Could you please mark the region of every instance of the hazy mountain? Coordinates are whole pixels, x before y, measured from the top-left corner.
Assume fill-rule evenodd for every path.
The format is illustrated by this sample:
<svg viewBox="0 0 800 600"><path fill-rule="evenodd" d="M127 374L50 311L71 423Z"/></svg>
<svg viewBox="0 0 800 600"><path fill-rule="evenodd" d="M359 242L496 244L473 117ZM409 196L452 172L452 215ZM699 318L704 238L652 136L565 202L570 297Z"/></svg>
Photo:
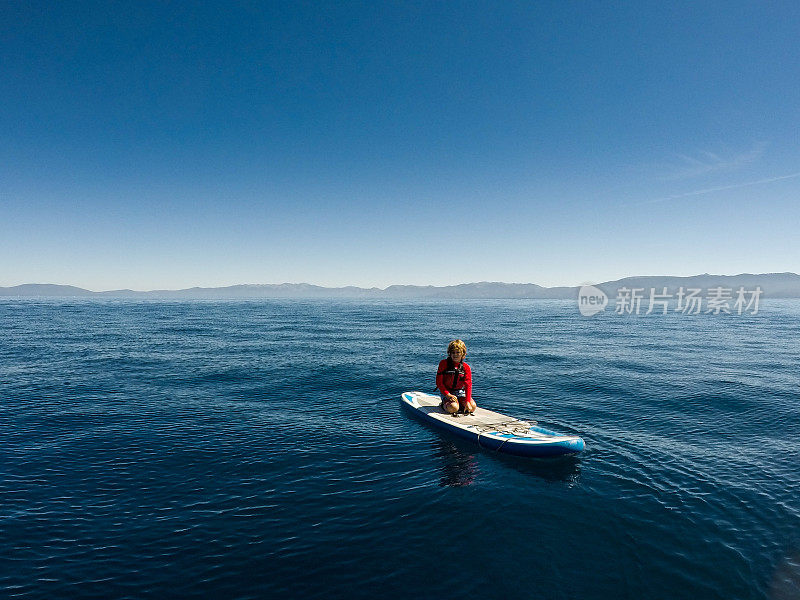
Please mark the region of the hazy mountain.
<svg viewBox="0 0 800 600"><path fill-rule="evenodd" d="M101 297L181 299L292 298L351 298L444 299L512 299L516 298L539 299L576 299L579 286L546 288L535 284L527 284L492 282L480 282L448 286L429 286L395 285L385 288L361 288L352 286L331 288L302 283L243 285L214 288L197 287L179 290L159 290L147 291L119 290L95 292L72 286L45 284L27 284L11 287L0 287L0 297ZM617 290L623 287L645 289L656 288L659 293L665 286L671 294L681 287L706 289L719 286L736 290L741 286L750 291L760 286L765 298L800 298L800 275L793 273L772 273L766 274L713 275L707 274L686 277L664 276L648 276L632 277L595 284L611 297L616 296Z"/></svg>
<svg viewBox="0 0 800 600"><path fill-rule="evenodd" d="M660 293L664 287L673 292L680 287L706 290L710 288L721 287L736 290L743 286L748 291L753 290L758 286L763 290L763 297L779 298L784 297L800 297L800 275L793 273L771 273L763 274L716 275L705 274L686 277L664 276L652 276L630 277L595 285L610 296L616 296L617 290L623 287L632 288L644 288L648 293L651 288L656 288L656 292Z"/></svg>
<svg viewBox="0 0 800 600"><path fill-rule="evenodd" d="M43 296L52 297L88 297L97 296L98 293L73 286L65 285L43 284L23 284L18 286L8 287L0 287L0 296L39 297Z"/></svg>

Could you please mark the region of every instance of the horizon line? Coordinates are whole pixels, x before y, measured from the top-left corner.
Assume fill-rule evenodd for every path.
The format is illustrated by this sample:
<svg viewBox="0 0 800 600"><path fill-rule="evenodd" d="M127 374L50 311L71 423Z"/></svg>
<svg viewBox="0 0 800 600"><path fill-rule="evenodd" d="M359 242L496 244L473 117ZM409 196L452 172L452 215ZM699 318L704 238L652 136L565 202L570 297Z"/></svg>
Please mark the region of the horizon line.
<svg viewBox="0 0 800 600"><path fill-rule="evenodd" d="M176 292L195 290L215 290L238 287L269 287L292 286L309 286L323 289L338 290L350 288L368 291L386 291L394 287L431 288L451 288L463 286L486 284L501 285L516 285L535 286L548 290L563 288L578 288L585 285L601 285L627 279L652 278L675 278L714 277L761 276L770 275L789 275L800 276L796 273L789 271L779 272L755 273L744 272L733 274L719 274L703 273L691 275L631 275L609 280L598 282L586 280L580 283L572 285L565 285L545 286L531 282L515 282L493 281L486 280L443 285L427 284L392 284L383 288L378 286L364 287L352 284L333 286L329 286L305 282L257 283L244 283L215 286L209 286L197 285L188 287L171 289L161 288L142 290L136 290L129 288L120 288L104 290L94 290L70 284L46 283L25 283L6 286L0 286L0 289L12 289L27 286L38 286L69 287L92 293L132 292L137 293Z"/></svg>

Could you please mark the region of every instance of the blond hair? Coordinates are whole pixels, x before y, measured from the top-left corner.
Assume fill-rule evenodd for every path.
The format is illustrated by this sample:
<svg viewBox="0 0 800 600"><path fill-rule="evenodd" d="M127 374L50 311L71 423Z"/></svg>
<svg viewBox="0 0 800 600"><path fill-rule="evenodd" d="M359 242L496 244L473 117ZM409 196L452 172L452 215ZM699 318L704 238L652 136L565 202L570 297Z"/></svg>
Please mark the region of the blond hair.
<svg viewBox="0 0 800 600"><path fill-rule="evenodd" d="M465 357L467 350L466 345L461 339L452 340L448 345L447 351L448 355L455 350L460 351Z"/></svg>

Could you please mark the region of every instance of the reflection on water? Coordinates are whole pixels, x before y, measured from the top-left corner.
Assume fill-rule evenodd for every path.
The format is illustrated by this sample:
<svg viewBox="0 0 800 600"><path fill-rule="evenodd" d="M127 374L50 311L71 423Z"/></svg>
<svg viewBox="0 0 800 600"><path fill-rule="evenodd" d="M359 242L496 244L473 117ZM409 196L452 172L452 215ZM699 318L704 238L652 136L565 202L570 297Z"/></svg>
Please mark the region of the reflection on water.
<svg viewBox="0 0 800 600"><path fill-rule="evenodd" d="M463 487L475 483L481 473L475 453L485 455L503 465L526 475L536 476L549 482L565 482L571 486L578 483L580 474L580 458L576 456L569 456L542 459L519 457L478 448L462 440L448 438L443 436L432 443L436 456L441 459L441 469L440 486Z"/></svg>
<svg viewBox="0 0 800 600"><path fill-rule="evenodd" d="M442 461L440 486L447 487L461 487L471 485L479 474L479 469L474 455L464 451L457 446L455 442L443 439L435 440L433 445L437 455Z"/></svg>
<svg viewBox="0 0 800 600"><path fill-rule="evenodd" d="M505 465L523 474L535 476L550 482L564 482L571 486L579 483L581 459L579 455L548 458L528 458L498 453L488 453L492 458Z"/></svg>

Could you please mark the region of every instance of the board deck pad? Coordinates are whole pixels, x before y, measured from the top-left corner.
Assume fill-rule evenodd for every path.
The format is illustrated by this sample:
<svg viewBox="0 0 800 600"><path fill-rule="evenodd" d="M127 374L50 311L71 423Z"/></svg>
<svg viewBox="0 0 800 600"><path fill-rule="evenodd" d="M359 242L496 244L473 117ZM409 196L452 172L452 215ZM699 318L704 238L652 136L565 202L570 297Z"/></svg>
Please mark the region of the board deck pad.
<svg viewBox="0 0 800 600"><path fill-rule="evenodd" d="M552 436L529 429L536 424L536 421L526 421L507 416L478 406L472 415L461 415L455 417L445 411L441 406L441 397L415 391L415 397L420 406L419 410L428 416L442 421L451 426L455 426L478 431L482 433L509 434L516 436L552 440Z"/></svg>

